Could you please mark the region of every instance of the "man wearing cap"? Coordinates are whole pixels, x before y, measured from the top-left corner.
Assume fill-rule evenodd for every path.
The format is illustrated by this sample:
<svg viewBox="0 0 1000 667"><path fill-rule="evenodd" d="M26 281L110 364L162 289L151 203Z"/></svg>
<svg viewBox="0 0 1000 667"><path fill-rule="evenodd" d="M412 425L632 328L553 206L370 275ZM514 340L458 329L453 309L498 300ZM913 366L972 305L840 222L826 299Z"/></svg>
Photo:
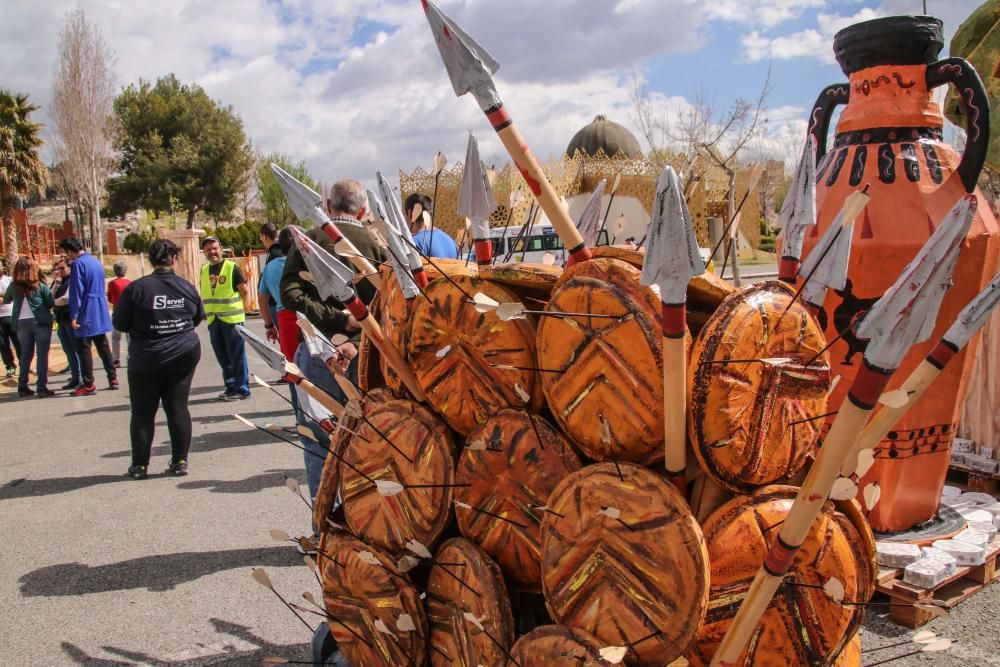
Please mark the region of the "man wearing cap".
<svg viewBox="0 0 1000 667"><path fill-rule="evenodd" d="M245 322L245 304L249 299L249 288L239 267L232 260L224 259L222 247L217 238L209 236L202 239L202 249L208 263L202 266L200 280L200 294L207 319L211 345L223 374L225 390L218 396L219 400L232 401L244 399L250 396L248 368L243 338L237 333L236 326Z"/></svg>

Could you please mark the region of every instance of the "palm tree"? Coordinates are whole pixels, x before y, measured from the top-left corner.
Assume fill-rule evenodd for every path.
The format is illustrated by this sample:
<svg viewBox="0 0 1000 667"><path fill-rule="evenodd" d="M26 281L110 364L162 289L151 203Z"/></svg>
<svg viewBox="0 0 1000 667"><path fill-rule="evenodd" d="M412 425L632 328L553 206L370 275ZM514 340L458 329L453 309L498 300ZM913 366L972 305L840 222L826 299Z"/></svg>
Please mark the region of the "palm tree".
<svg viewBox="0 0 1000 667"><path fill-rule="evenodd" d="M42 190L47 182L47 170L37 151L42 142L39 134L40 124L32 122L28 116L39 107L29 103L27 96L0 89L0 217L3 229L7 266L12 267L18 256L18 242L16 226L14 220L14 206L16 197L24 198Z"/></svg>

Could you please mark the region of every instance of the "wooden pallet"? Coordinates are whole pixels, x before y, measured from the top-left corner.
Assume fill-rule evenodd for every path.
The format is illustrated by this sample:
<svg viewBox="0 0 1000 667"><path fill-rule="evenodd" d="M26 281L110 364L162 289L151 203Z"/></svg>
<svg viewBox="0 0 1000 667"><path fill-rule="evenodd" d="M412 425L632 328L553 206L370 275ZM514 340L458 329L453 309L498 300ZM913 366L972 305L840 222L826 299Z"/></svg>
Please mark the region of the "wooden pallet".
<svg viewBox="0 0 1000 667"><path fill-rule="evenodd" d="M877 592L886 595L893 604L890 608L890 619L900 625L911 628L920 628L935 617L932 613L910 605L921 603L932 603L950 610L1000 577L998 562L1000 558L1000 548L996 548L987 555L983 565L960 567L955 574L933 588L923 588L906 583L902 578L904 573L902 569L880 569L877 581Z"/></svg>
<svg viewBox="0 0 1000 667"><path fill-rule="evenodd" d="M952 463L949 467L949 472L948 476L949 480L956 481L968 491L973 492L981 492L991 494L996 494L998 490L998 481L1000 481L1000 474L991 473L977 470L965 465Z"/></svg>

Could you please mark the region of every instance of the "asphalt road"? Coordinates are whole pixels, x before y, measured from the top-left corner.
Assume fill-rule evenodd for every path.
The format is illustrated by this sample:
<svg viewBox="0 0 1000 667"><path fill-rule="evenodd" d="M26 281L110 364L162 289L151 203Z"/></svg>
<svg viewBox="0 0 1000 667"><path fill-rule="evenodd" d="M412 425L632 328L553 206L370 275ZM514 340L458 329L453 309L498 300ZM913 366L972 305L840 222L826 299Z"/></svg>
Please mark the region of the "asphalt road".
<svg viewBox="0 0 1000 667"><path fill-rule="evenodd" d="M298 535L310 529L306 506L285 487L286 476L303 481L301 452L258 431L251 431L231 417L235 411L260 423L291 423L289 406L272 393L257 387L248 402L222 403L214 400L222 381L203 328L203 356L194 383L191 408L195 424L190 476L179 478L163 476L170 451L164 422L159 420L150 479L136 482L122 476L129 462L127 382L123 372L121 392L102 390L94 397L39 399L0 398L0 666L68 665L154 665L158 666L259 665L264 655L275 654L294 660L308 660L308 632L271 593L250 579L251 567L265 567L278 589L292 599L319 588L292 545L276 544L268 534L273 527ZM948 653L911 656L890 664L955 666L1000 665L1000 635L997 631L1000 586L992 586L959 606L948 619L939 619L924 628L959 641ZM904 641L913 632L888 622L885 608L872 608L863 630L864 665L909 652L910 647L875 649ZM251 355L251 370L268 379L274 375Z"/></svg>
<svg viewBox="0 0 1000 667"><path fill-rule="evenodd" d="M273 543L268 532L277 527L297 536L310 530L308 509L285 485L287 475L304 482L302 452L259 432L249 430L230 416L236 411L258 422L292 423L289 406L271 392L255 387L252 398L238 403L216 402L222 378L202 326L202 360L197 371L190 404L195 428L188 477L163 476L169 458L169 441L164 420L158 420L149 480L135 481L122 476L130 462L128 388L124 371L121 391L107 391L101 378L97 396L75 398L65 395L43 400L0 397L0 665L259 665L263 655L278 654L291 659L306 659L309 634L273 595L250 578L251 567L265 567L279 591L294 599L307 590L320 592L293 545ZM251 370L270 380L275 375L250 355Z"/></svg>

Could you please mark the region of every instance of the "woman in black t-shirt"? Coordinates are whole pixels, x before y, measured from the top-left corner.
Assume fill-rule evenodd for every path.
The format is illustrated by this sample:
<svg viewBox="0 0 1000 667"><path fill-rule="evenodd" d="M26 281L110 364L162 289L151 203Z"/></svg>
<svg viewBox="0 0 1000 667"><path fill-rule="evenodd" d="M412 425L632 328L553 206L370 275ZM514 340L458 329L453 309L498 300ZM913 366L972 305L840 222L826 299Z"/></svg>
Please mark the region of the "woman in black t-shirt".
<svg viewBox="0 0 1000 667"><path fill-rule="evenodd" d="M193 375L200 358L200 343L195 328L206 318L200 297L194 286L174 273L179 248L169 240L157 239L150 245L148 253L155 272L131 283L123 292L113 314L115 328L130 335L128 348L129 364L127 371L132 411L130 429L132 461L126 475L136 479L146 479L154 431L154 423L158 405L162 402L170 435L172 455L167 472L179 476L187 474L192 431L188 402Z"/></svg>

